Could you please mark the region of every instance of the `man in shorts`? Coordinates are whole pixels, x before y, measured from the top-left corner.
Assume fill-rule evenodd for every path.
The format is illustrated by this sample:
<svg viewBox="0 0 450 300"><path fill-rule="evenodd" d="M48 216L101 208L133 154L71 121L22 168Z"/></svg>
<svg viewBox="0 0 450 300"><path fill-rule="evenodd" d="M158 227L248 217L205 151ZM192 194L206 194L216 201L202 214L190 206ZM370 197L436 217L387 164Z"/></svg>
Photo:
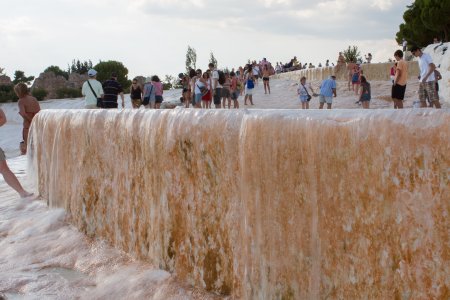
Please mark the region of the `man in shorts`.
<svg viewBox="0 0 450 300"><path fill-rule="evenodd" d="M0 147L0 172L2 175L6 183L16 191L19 193L20 197L23 198L29 197L33 195L33 194L25 191L15 175L9 168L6 162L6 158L3 150ZM6 122L6 117L3 110L1 108L0 111L0 126L3 126Z"/></svg>
<svg viewBox="0 0 450 300"><path fill-rule="evenodd" d="M335 81L336 77L334 76L330 76L329 78L324 80L321 85L320 88L319 102L320 101L319 109L323 109L324 104L327 103L327 109L331 109L332 105L333 96L337 98L336 89L336 83Z"/></svg>
<svg viewBox="0 0 450 300"><path fill-rule="evenodd" d="M219 73L218 71L213 63L209 63L208 67L209 69L212 73L213 95L213 99L215 107L216 108L221 108L222 89L222 85L220 84L219 83Z"/></svg>
<svg viewBox="0 0 450 300"><path fill-rule="evenodd" d="M397 60L395 73L391 96L393 100L394 104L394 109L403 109L403 103L406 87L408 75L408 66L406 62L403 58L403 50L396 50L393 57Z"/></svg>
<svg viewBox="0 0 450 300"><path fill-rule="evenodd" d="M430 55L426 53L423 53L419 47L413 46L411 49L411 51L414 56L419 58L420 78L419 91L420 107L427 107L426 99L427 95L431 104L437 108L441 108L435 82L436 80L435 76L435 72L436 67L432 61L432 59Z"/></svg>

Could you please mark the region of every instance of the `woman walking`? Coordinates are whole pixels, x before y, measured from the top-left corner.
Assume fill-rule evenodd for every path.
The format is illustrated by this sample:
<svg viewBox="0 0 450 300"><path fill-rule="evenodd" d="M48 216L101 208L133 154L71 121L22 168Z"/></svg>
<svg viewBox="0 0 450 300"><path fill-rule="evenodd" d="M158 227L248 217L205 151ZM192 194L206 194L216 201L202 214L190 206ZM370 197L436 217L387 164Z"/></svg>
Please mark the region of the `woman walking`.
<svg viewBox="0 0 450 300"><path fill-rule="evenodd" d="M270 78L270 72L267 65L264 65L263 72L262 72L264 88L265 92L266 95L268 90L269 95L270 93L270 86L269 82Z"/></svg>
<svg viewBox="0 0 450 300"><path fill-rule="evenodd" d="M310 83L306 84L306 77L303 76L300 80L300 84L298 86L297 93L299 97L299 99L301 103L302 109L309 109L309 101L310 101L312 97L311 95L315 93ZM312 94L309 94L308 89L309 88Z"/></svg>
<svg viewBox="0 0 450 300"><path fill-rule="evenodd" d="M142 105L142 91L143 93L141 86L138 84L137 79L138 78L134 78L132 81L132 84L130 88L130 96L131 100L132 108L137 109Z"/></svg>
<svg viewBox="0 0 450 300"><path fill-rule="evenodd" d="M157 75L153 75L155 76L152 76L152 85L154 86L155 90L155 108L158 109L160 108L161 104L163 101L163 86L158 76Z"/></svg>
<svg viewBox="0 0 450 300"><path fill-rule="evenodd" d="M370 83L366 80L365 76L361 76L361 91L360 95L359 100L362 105L363 108L365 109L369 109L370 102L371 98L371 90Z"/></svg>
<svg viewBox="0 0 450 300"><path fill-rule="evenodd" d="M251 105L254 105L252 96L255 84L254 86L255 79L251 64L250 66L249 64L248 67L247 73L245 77L245 92L244 105L247 105L247 99L249 99Z"/></svg>

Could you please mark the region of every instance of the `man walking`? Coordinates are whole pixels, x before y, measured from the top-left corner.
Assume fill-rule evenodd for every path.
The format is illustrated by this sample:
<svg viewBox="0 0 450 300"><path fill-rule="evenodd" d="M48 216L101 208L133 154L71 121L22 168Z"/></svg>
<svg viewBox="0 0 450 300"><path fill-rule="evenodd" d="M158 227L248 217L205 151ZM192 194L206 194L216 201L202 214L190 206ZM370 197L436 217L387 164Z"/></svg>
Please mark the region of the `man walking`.
<svg viewBox="0 0 450 300"><path fill-rule="evenodd" d="M118 81L117 80L117 76L116 72L111 74L111 79L107 80L103 83L104 96L103 101L103 108L108 108L106 109L114 108L118 108L118 95L120 94L122 102L122 108L124 108L124 96L122 87Z"/></svg>
<svg viewBox="0 0 450 300"><path fill-rule="evenodd" d="M435 82L436 80L435 76L435 72L436 67L432 61L432 59L430 55L426 53L423 53L421 49L416 46L411 47L411 51L414 56L419 58L420 78L419 90L420 108L427 107L426 99L428 95L428 97L431 105L433 105L437 108L441 108L439 100L438 92L436 90L436 86Z"/></svg>
<svg viewBox="0 0 450 300"><path fill-rule="evenodd" d="M403 58L403 50L397 50L394 54L394 58L397 60L395 73L391 96L393 100L395 109L403 109L403 103L406 87L408 76L408 66L406 62Z"/></svg>
<svg viewBox="0 0 450 300"><path fill-rule="evenodd" d="M320 94L319 98L320 104L319 109L323 109L324 103L327 103L327 109L331 109L332 105L333 96L337 98L336 89L336 84L335 79L337 78L333 75L323 81L320 87Z"/></svg>
<svg viewBox="0 0 450 300"><path fill-rule="evenodd" d="M99 81L96 80L96 74L97 74L96 70L92 69L91 68L88 72L88 80L83 84L82 89L82 95L85 96L85 108L88 109L95 109L102 106L97 106L97 99L99 98L103 98L104 94L103 90L102 85Z"/></svg>

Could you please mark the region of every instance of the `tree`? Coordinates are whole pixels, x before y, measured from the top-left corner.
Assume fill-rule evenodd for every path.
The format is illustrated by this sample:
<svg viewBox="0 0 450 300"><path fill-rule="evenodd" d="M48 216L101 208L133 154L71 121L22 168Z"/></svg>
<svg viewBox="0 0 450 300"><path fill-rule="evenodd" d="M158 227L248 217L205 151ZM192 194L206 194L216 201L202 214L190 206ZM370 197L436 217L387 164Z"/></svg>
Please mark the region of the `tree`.
<svg viewBox="0 0 450 300"><path fill-rule="evenodd" d="M1 68L0 66L0 76L5 75L6 75L4 72L4 68Z"/></svg>
<svg viewBox="0 0 450 300"><path fill-rule="evenodd" d="M104 81L111 78L112 73L115 73L117 76L117 81L121 84L124 89L128 88L131 84L131 81L127 78L128 73L128 69L121 62L115 61L108 61L102 62L102 61L93 67L97 72L97 79L100 81Z"/></svg>
<svg viewBox="0 0 450 300"><path fill-rule="evenodd" d="M47 67L44 71L44 73L51 72L52 72L56 75L54 76L62 76L67 79L68 79L69 75L68 72L62 70L57 66L52 66L54 65Z"/></svg>
<svg viewBox="0 0 450 300"><path fill-rule="evenodd" d="M14 74L14 77L13 84L16 84L22 82L28 85L30 85L31 81L35 80L34 79L34 76L28 76L30 77L25 76L24 72L19 70L16 70Z"/></svg>
<svg viewBox="0 0 450 300"><path fill-rule="evenodd" d="M188 49L186 55L186 70L188 74L191 69L196 69L196 61L197 57L196 50L188 45Z"/></svg>
<svg viewBox="0 0 450 300"><path fill-rule="evenodd" d="M409 5L403 15L404 23L400 24L399 29L396 35L396 40L400 45L404 38L409 45L416 45L420 47L423 47L431 43L434 37L440 37L445 41L449 41L450 19L448 17L450 14L450 1L434 0L415 0L413 4Z"/></svg>
<svg viewBox="0 0 450 300"><path fill-rule="evenodd" d="M73 59L71 66L69 66L69 70L71 70L67 73L73 73L84 74L88 72L88 70L92 68L92 61L90 60L82 62L78 59L77 60Z"/></svg>
<svg viewBox="0 0 450 300"><path fill-rule="evenodd" d="M359 60L363 61L362 60L360 53L357 46L348 46L348 48L347 49L343 51L343 53L345 60L347 63L352 62L356 62Z"/></svg>
<svg viewBox="0 0 450 300"><path fill-rule="evenodd" d="M211 50L210 54L210 58L209 63L215 64L214 65L216 68L218 65L216 58L215 58L213 53Z"/></svg>

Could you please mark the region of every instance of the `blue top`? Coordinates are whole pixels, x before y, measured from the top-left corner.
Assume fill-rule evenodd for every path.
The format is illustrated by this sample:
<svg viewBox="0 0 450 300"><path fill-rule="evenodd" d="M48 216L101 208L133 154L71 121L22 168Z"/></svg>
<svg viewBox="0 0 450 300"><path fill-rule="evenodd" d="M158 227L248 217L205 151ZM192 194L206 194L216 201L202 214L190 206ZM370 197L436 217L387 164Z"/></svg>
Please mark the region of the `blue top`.
<svg viewBox="0 0 450 300"><path fill-rule="evenodd" d="M336 82L330 77L322 82L320 90L320 94L324 96L325 97L332 97L333 95L333 89L336 89Z"/></svg>

